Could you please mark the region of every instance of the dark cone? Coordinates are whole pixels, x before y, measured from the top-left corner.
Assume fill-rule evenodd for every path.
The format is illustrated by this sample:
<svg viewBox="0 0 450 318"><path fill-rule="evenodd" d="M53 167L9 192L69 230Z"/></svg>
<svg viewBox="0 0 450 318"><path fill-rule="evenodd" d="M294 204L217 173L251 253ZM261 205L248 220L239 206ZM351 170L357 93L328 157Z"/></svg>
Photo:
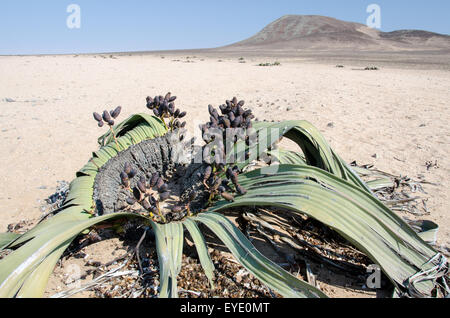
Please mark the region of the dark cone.
<svg viewBox="0 0 450 318"><path fill-rule="evenodd" d="M153 174L152 175L150 183L150 187L154 187L156 184L159 178L159 173L157 172Z"/></svg>
<svg viewBox="0 0 450 318"><path fill-rule="evenodd" d="M103 113L103 117L102 117L105 122L108 122L112 120L112 119L109 113L105 110Z"/></svg>
<svg viewBox="0 0 450 318"><path fill-rule="evenodd" d="M156 187L157 189L161 188L161 186L165 183L163 179L160 177L159 176L157 183L156 182Z"/></svg>
<svg viewBox="0 0 450 318"><path fill-rule="evenodd" d="M138 201L141 201L142 197L142 195L138 188L134 187L136 188L133 188L133 194L134 198Z"/></svg>
<svg viewBox="0 0 450 318"><path fill-rule="evenodd" d="M126 187L129 187L129 182L128 175L124 172L123 171L120 175L122 185Z"/></svg>
<svg viewBox="0 0 450 318"><path fill-rule="evenodd" d="M168 190L168 186L167 184L163 184L162 186L158 188L158 192L161 193L167 192Z"/></svg>
<svg viewBox="0 0 450 318"><path fill-rule="evenodd" d="M169 114L172 116L173 116L175 111L175 107L173 103L170 103L168 107Z"/></svg>
<svg viewBox="0 0 450 318"><path fill-rule="evenodd" d="M247 119L250 119L251 114L252 116L252 111L250 110L248 110L244 112L242 116Z"/></svg>
<svg viewBox="0 0 450 318"><path fill-rule="evenodd" d="M222 192L221 195L224 199L230 202L234 202L234 197L230 194L226 192Z"/></svg>
<svg viewBox="0 0 450 318"><path fill-rule="evenodd" d="M100 128L104 126L104 122L103 121L99 121L98 124L98 125Z"/></svg>
<svg viewBox="0 0 450 318"><path fill-rule="evenodd" d="M130 198L132 197L129 198L126 200L127 204L132 205L133 205L138 201L134 198Z"/></svg>
<svg viewBox="0 0 450 318"><path fill-rule="evenodd" d="M99 114L95 112L93 114L94 119L98 122L101 122L102 120L102 116Z"/></svg>
<svg viewBox="0 0 450 318"><path fill-rule="evenodd" d="M247 192L247 190L242 187L243 186L237 185L236 188L237 192L241 195L245 195Z"/></svg>
<svg viewBox="0 0 450 318"><path fill-rule="evenodd" d="M234 121L232 123L232 127L234 128L238 128L239 126L242 122L242 117L238 116L239 117L236 117Z"/></svg>
<svg viewBox="0 0 450 318"><path fill-rule="evenodd" d="M215 108L213 111L212 117L215 118L216 121L220 120L219 119L219 114Z"/></svg>
<svg viewBox="0 0 450 318"><path fill-rule="evenodd" d="M229 119L225 118L224 117L223 122L224 128L231 128L231 123Z"/></svg>
<svg viewBox="0 0 450 318"><path fill-rule="evenodd" d="M212 187L212 190L215 191L219 188L222 183L222 178L218 177L215 181Z"/></svg>
<svg viewBox="0 0 450 318"><path fill-rule="evenodd" d="M145 199L142 201L142 205L144 208L145 209L148 211L149 211L153 208L152 207L148 200L146 199L148 198Z"/></svg>
<svg viewBox="0 0 450 318"><path fill-rule="evenodd" d="M160 113L166 117L167 113L168 115L169 109L167 102L164 101L161 105L160 108Z"/></svg>
<svg viewBox="0 0 450 318"><path fill-rule="evenodd" d="M210 117L210 121L212 125L213 126L217 126L218 123L215 117L211 116Z"/></svg>
<svg viewBox="0 0 450 318"><path fill-rule="evenodd" d="M234 185L238 185L238 174L235 172L233 172L231 176L231 180Z"/></svg>
<svg viewBox="0 0 450 318"><path fill-rule="evenodd" d="M203 180L206 181L211 175L212 171L212 167L210 166L206 167L206 168L204 172L204 176Z"/></svg>
<svg viewBox="0 0 450 318"><path fill-rule="evenodd" d="M125 172L121 172L120 176L121 178L121 180L128 180L128 174Z"/></svg>
<svg viewBox="0 0 450 318"><path fill-rule="evenodd" d="M185 112L183 112L181 113L180 114L178 117L179 119L180 117L180 119L185 117L187 113Z"/></svg>
<svg viewBox="0 0 450 318"><path fill-rule="evenodd" d="M129 172L128 176L130 179L135 177L137 173L138 172L134 169L131 169L130 174Z"/></svg>
<svg viewBox="0 0 450 318"><path fill-rule="evenodd" d="M125 163L123 172L127 174L126 175L130 174L132 169L131 165L127 162L128 163Z"/></svg>
<svg viewBox="0 0 450 318"><path fill-rule="evenodd" d="M113 112L111 116L115 119L120 115L122 107L120 106L118 106Z"/></svg>
<svg viewBox="0 0 450 318"><path fill-rule="evenodd" d="M164 192L160 194L159 197L161 202L163 202L169 198L170 196L170 192Z"/></svg>
<svg viewBox="0 0 450 318"><path fill-rule="evenodd" d="M208 109L210 116L213 116L214 118L214 107L212 105L208 105Z"/></svg>
<svg viewBox="0 0 450 318"><path fill-rule="evenodd" d="M146 191L145 183L143 183L140 181L138 181L137 184L138 189L143 193L147 192Z"/></svg>
<svg viewBox="0 0 450 318"><path fill-rule="evenodd" d="M224 116L225 115L228 113L228 109L227 109L226 105L220 105L219 108Z"/></svg>
<svg viewBox="0 0 450 318"><path fill-rule="evenodd" d="M213 175L211 175L209 179L206 181L207 185L209 185L211 188L214 184L215 179Z"/></svg>

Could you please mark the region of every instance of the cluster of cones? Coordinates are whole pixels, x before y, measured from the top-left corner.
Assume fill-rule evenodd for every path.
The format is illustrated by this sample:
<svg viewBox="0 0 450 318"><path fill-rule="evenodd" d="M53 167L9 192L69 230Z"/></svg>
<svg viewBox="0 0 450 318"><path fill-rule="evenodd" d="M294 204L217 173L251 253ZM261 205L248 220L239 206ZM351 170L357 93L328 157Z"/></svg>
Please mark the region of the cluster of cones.
<svg viewBox="0 0 450 318"><path fill-rule="evenodd" d="M243 107L245 103L244 101L238 101L236 97L231 100L227 100L225 104L219 106L222 115L211 105L207 106L210 116L210 121L200 127L205 145L203 148L203 156L204 160L208 165L203 173L203 183L210 193L210 201L215 195L219 194L225 199L229 201L234 201L234 192L242 196L247 192L238 182L238 176L241 172L238 166L228 167L225 149L225 143L231 143L233 147L240 139L245 140L247 147L250 143L251 137L247 134L252 127L252 119L255 117L250 109L245 110ZM245 156L246 161L250 156L247 150ZM230 183L234 184L234 189L230 187Z"/></svg>
<svg viewBox="0 0 450 318"><path fill-rule="evenodd" d="M176 108L174 103L176 99L176 96L172 96L169 91L164 97L160 95L153 98L149 96L146 98L147 104L147 108L153 111L154 115L160 118L164 121L165 119L169 119L168 128L172 131L179 128L185 128L186 122L179 121L186 116L186 112Z"/></svg>
<svg viewBox="0 0 450 318"><path fill-rule="evenodd" d="M236 195L244 195L248 192L239 184L238 177L241 171L237 165L231 165L226 163L225 143L230 143L233 147L239 141L243 139L248 147L252 138L247 133L251 130L253 116L251 109L243 109L245 101L239 101L235 97L219 106L220 112L210 104L208 108L211 120L200 127L202 131L202 137L205 142L203 148L203 156L206 167L199 175L209 196L208 204L219 195L227 201L233 202ZM120 174L121 185L132 194L126 201L131 206L138 205L152 216L158 214L163 222L167 222L161 210L160 203L172 198L170 189L166 179L158 171L147 177L141 176L132 190L130 180L138 175L130 164L126 163L123 170ZM179 122L187 114L176 108L174 102L177 98L169 93L164 96L147 97L147 108L153 110L154 115L160 118L169 129L173 130L185 127L186 122ZM104 111L103 116L94 112L94 117L99 123L100 128L106 122L111 128L114 124L114 120L119 116L121 110L120 106L110 112ZM186 202L179 202L170 206L173 213L181 213L187 211L187 215L191 215L190 204L197 196L196 192L192 192ZM245 153L245 160L249 158L248 149ZM169 120L167 125L165 119ZM231 139L229 133L231 130Z"/></svg>
<svg viewBox="0 0 450 318"><path fill-rule="evenodd" d="M102 115L96 112L93 113L94 118L98 123L99 128L103 127L105 122L110 126L112 126L115 124L114 119L116 119L120 114L121 110L121 106L119 106L114 110L112 110L109 112L105 109Z"/></svg>
<svg viewBox="0 0 450 318"><path fill-rule="evenodd" d="M132 169L130 164L126 163L124 167L124 171L120 174L122 185L123 187L133 193L133 195L127 199L127 203L131 206L138 204L152 217L156 214L158 214L163 222L165 222L165 218L161 210L160 203L165 201L171 198L171 193L167 182L163 176L158 172L153 173L148 179L144 176L141 176L132 190L130 187L130 180L136 176L136 171ZM177 213L181 213L187 210L187 213L190 214L189 203L195 199L197 195L192 192L187 203L179 203L172 206L172 212Z"/></svg>

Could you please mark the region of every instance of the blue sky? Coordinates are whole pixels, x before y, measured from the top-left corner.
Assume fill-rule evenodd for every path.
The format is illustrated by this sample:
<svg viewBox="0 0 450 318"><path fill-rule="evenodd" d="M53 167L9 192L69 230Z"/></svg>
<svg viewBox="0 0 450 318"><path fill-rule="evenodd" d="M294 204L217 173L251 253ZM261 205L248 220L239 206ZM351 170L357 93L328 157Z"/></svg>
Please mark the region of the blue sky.
<svg viewBox="0 0 450 318"><path fill-rule="evenodd" d="M375 3L381 6L382 31L390 31L400 29L419 29L450 34L450 0L371 0L367 1L361 0L220 0L168 0L164 1L146 0L43 0L36 1L26 0L0 0L0 54L51 54L178 49L217 47L245 39L260 31L265 25L286 14L313 14L329 16L343 20L364 23L369 15L366 11L367 5ZM71 14L65 11L70 4L78 4L81 9L81 29L69 29L66 24L67 17Z"/></svg>

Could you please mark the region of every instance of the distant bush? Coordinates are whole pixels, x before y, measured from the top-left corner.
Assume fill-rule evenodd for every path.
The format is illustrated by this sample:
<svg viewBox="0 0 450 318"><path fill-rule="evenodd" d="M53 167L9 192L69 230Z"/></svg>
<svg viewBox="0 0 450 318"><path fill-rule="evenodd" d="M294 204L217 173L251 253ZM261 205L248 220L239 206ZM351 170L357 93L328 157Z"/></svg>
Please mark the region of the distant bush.
<svg viewBox="0 0 450 318"><path fill-rule="evenodd" d="M373 67L366 67L365 70L379 70L379 68L375 66L371 66Z"/></svg>
<svg viewBox="0 0 450 318"><path fill-rule="evenodd" d="M257 65L259 66L280 66L281 64L281 63L277 61L273 63L261 63Z"/></svg>

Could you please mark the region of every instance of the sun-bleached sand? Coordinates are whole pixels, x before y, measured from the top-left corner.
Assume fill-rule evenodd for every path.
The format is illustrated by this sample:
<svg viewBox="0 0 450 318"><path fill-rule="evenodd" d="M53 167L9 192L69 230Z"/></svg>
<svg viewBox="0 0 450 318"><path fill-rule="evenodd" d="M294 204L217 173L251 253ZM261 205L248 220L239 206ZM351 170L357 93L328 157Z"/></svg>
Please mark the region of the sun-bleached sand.
<svg viewBox="0 0 450 318"><path fill-rule="evenodd" d="M450 161L449 157L450 143L450 70L386 66L377 71L361 71L361 62L346 60L344 68L336 68L335 64L323 62L303 62L299 59L250 57L243 56L246 63L240 63L236 56L189 56L185 53L116 55L16 56L0 56L0 141L1 145L0 168L0 232L6 232L8 224L31 219L36 221L42 214L39 207L43 200L53 193L58 180L70 181L98 147L96 140L106 129L98 129L91 113L122 105L121 121L133 113L146 112L145 96L164 94L169 91L178 97L177 106L188 112L187 121L197 123L208 120L207 104L218 105L234 96L245 100L247 106L252 108L257 118L271 120L300 119L308 120L321 130L334 149L348 162L371 163L381 170L397 175L407 175L414 179L421 175L429 182L440 185L424 185L430 215L425 217L440 224L438 244L450 245L450 219L448 212L450 193ZM260 67L256 64L280 60L282 66ZM428 170L426 164L429 160L438 165ZM192 125L187 128L191 131L198 128Z"/></svg>

